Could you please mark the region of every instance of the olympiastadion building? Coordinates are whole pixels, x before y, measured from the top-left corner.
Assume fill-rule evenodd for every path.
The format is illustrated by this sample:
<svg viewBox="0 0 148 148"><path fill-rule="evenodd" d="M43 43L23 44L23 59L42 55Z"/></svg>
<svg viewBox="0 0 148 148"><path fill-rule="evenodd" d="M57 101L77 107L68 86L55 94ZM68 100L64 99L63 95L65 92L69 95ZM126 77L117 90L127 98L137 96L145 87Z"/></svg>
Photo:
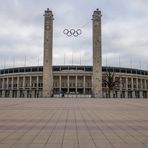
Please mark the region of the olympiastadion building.
<svg viewBox="0 0 148 148"><path fill-rule="evenodd" d="M44 15L44 45L43 66L22 67L14 68L0 69L0 98L35 98L42 97L40 98L61 97L76 97L105 98L148 98L148 71L128 68L118 67L102 67L102 50L101 27L101 11L98 9L93 12L92 19L92 44L93 57L92 55L93 62L93 66L65 66L67 65L59 66L53 66L52 62L53 48L53 14L51 10L47 9Z"/></svg>

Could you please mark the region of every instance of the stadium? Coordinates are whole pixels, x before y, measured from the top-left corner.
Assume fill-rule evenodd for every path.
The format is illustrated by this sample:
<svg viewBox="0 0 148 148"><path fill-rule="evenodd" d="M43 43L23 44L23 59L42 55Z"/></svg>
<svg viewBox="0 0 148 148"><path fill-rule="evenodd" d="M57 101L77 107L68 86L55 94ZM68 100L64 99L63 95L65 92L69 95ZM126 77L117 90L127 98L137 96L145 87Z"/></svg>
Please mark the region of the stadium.
<svg viewBox="0 0 148 148"><path fill-rule="evenodd" d="M61 66L59 65L53 66L52 62L53 30L53 15L51 10L47 9L44 15L45 19L44 26L44 53L43 66L23 67L3 69L0 70L0 97L5 98L35 98L64 97L69 97L108 98L148 98L148 71L129 68L115 67L102 67L102 52L101 29L101 11L98 9L94 11L92 19L93 25L92 31L93 33L93 48L92 46L93 54L93 66L79 66L65 65Z"/></svg>

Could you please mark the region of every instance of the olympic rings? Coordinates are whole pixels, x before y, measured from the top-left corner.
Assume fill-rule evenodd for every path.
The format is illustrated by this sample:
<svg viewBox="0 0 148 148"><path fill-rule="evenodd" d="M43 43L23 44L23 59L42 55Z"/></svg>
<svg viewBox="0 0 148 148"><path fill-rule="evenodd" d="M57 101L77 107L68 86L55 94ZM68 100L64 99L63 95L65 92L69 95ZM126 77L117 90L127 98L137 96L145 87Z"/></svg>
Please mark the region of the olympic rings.
<svg viewBox="0 0 148 148"><path fill-rule="evenodd" d="M69 29L64 29L63 33L69 37L73 36L76 37L77 37L82 34L82 30L80 29L76 29L78 30L73 29L67 30Z"/></svg>

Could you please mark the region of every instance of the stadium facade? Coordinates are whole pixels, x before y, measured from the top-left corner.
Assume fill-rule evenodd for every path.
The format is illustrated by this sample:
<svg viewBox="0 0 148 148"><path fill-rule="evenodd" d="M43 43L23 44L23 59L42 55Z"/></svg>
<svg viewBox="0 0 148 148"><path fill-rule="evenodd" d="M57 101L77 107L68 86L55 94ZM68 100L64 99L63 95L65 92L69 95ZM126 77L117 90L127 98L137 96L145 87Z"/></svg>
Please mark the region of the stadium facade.
<svg viewBox="0 0 148 148"><path fill-rule="evenodd" d="M116 67L102 67L102 55L101 32L101 11L97 9L93 12L92 21L93 25L92 32L93 44L92 48L93 52L93 66L73 66L69 65L65 66L53 66L52 62L53 42L53 20L54 20L52 12L48 8L44 15L45 20L44 25L44 55L43 66L29 67L23 67L4 69L0 70L0 97L17 98L36 98L41 97L48 98L53 96L74 97L78 96L80 97L109 98L107 97L116 98L148 98L148 71L135 69ZM109 76L111 76L113 82L118 82L110 89L105 81L107 81Z"/></svg>

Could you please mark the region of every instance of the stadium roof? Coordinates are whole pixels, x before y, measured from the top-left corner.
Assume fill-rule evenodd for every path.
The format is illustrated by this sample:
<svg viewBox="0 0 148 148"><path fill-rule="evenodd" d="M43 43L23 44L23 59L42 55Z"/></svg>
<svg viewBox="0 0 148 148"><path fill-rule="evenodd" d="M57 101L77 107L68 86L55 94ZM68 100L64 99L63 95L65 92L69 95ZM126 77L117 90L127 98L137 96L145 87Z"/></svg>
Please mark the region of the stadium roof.
<svg viewBox="0 0 148 148"><path fill-rule="evenodd" d="M23 67L13 68L1 69L0 71L0 75L6 74L19 73L40 72L44 71L43 70L43 66L35 66L31 67ZM148 71L144 70L134 69L130 68L114 67L107 67L103 66L102 69L103 72L110 71L110 72L121 73L137 74L142 75L148 75ZM53 66L53 70L54 72L71 71L78 71L91 72L93 67L91 66L70 66L64 65L66 66L62 66L58 65L60 66Z"/></svg>

